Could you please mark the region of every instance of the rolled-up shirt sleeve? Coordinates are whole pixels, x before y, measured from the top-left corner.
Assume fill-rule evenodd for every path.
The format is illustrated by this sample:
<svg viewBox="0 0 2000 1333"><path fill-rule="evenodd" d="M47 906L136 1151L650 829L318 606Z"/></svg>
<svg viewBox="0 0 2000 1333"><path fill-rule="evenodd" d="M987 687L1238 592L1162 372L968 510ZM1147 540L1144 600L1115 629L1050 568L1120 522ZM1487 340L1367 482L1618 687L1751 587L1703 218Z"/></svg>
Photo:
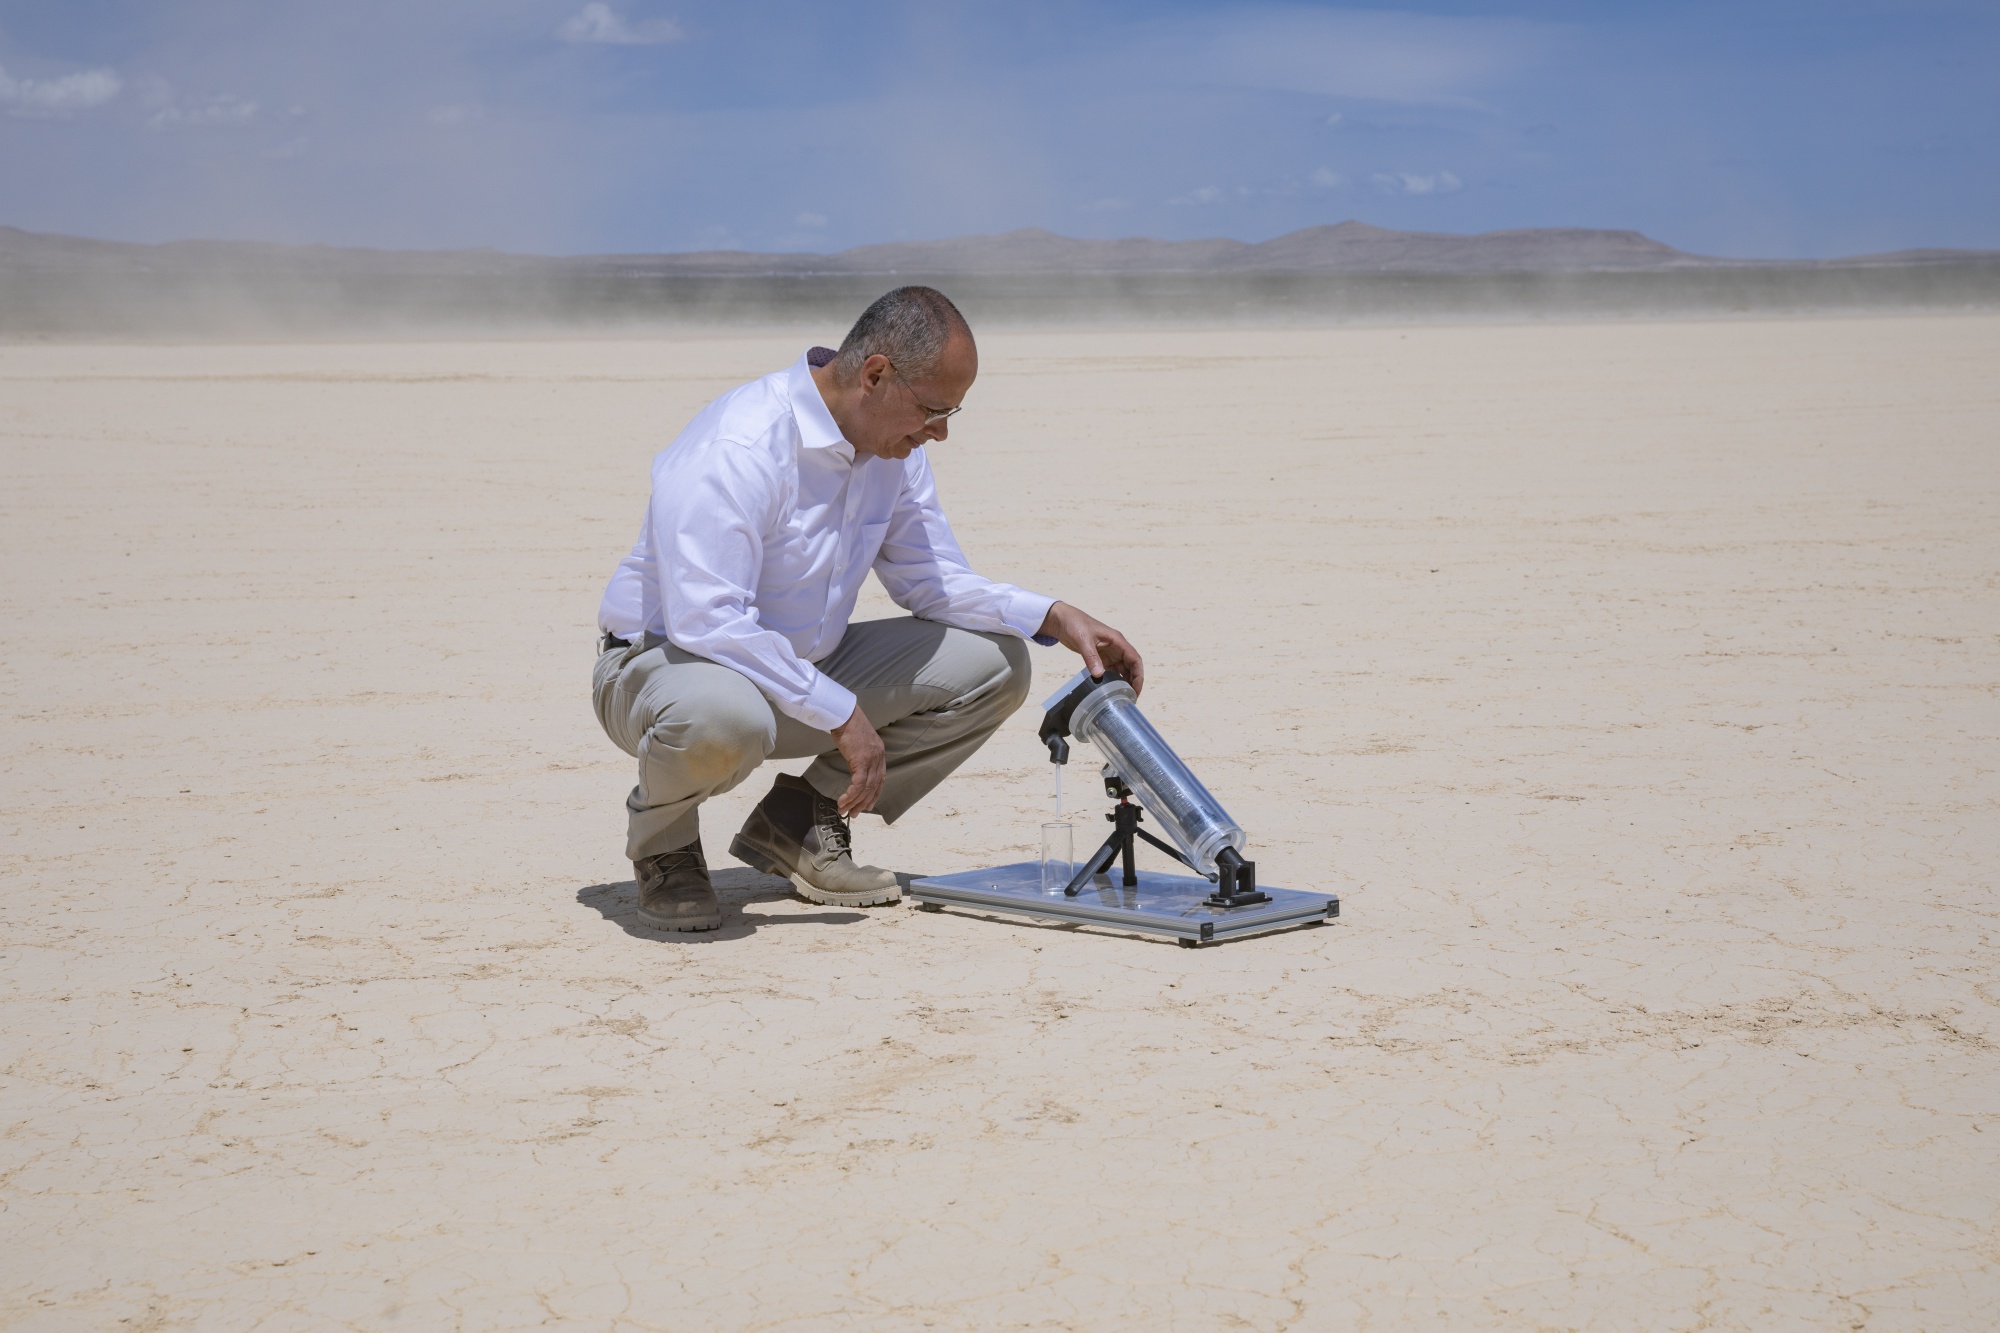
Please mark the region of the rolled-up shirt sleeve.
<svg viewBox="0 0 2000 1333"><path fill-rule="evenodd" d="M905 461L905 479L873 569L893 601L916 616L965 629L1035 637L1056 599L980 576L971 569L943 512L927 460L920 450Z"/></svg>
<svg viewBox="0 0 2000 1333"><path fill-rule="evenodd" d="M764 537L789 509L784 486L754 449L722 440L708 444L702 467L673 468L656 477L649 514L652 548L657 553L666 635L679 648L733 669L751 680L782 712L822 731L847 722L857 705L853 693L800 657L786 637L761 626L753 600L764 558Z"/></svg>

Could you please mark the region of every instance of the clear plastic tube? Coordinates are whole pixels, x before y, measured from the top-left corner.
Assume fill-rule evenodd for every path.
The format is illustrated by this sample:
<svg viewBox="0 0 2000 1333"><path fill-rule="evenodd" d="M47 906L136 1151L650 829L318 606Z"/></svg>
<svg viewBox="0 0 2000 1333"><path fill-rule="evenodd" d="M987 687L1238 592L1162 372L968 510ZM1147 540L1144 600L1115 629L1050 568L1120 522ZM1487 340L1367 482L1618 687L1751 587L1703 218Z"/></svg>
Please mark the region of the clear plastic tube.
<svg viewBox="0 0 2000 1333"><path fill-rule="evenodd" d="M1154 816L1201 874L1214 875L1217 855L1227 846L1241 853L1248 841L1244 832L1139 711L1130 684L1113 679L1092 691L1074 707L1070 720L1071 734L1095 746L1134 792L1143 807Z"/></svg>

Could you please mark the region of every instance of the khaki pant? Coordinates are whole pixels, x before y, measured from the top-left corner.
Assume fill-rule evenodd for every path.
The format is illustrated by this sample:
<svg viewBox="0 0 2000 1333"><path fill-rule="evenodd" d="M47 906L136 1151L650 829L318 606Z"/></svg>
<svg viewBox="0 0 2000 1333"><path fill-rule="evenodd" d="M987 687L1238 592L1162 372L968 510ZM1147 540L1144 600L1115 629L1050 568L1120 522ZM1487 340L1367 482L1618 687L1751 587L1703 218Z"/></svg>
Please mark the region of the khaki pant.
<svg viewBox="0 0 2000 1333"><path fill-rule="evenodd" d="M596 716L613 742L638 759L638 782L628 798L628 857L635 860L683 847L699 836L698 807L707 797L733 789L766 759L817 757L802 776L821 794L838 798L851 776L830 735L779 712L747 677L650 635L645 641L601 653L592 676ZM974 632L907 617L851 624L837 650L816 666L856 694L860 707L885 743L888 777L875 812L893 823L980 747L1029 694L1031 669L1025 642L1010 636Z"/></svg>

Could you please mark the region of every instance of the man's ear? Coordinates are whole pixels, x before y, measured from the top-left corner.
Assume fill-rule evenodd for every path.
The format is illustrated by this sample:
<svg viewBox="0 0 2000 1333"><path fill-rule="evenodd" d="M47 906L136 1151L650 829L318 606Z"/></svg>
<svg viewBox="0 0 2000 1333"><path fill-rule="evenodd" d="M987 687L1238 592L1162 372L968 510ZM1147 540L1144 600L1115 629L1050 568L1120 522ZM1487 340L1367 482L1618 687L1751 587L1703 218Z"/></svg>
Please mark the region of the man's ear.
<svg viewBox="0 0 2000 1333"><path fill-rule="evenodd" d="M865 359L861 368L859 378L864 390L872 391L877 387L890 370L892 364L886 356L876 352Z"/></svg>

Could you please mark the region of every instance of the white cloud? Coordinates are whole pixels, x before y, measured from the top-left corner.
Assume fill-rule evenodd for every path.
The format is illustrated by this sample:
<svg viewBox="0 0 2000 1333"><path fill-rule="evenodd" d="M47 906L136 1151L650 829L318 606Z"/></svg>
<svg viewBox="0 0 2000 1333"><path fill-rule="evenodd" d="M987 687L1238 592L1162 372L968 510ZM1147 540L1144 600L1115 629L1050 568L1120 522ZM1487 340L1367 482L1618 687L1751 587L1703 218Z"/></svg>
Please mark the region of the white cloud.
<svg viewBox="0 0 2000 1333"><path fill-rule="evenodd" d="M15 79L0 67L0 109L17 116L59 118L101 105L116 96L123 85L118 75L109 68L84 71L49 80Z"/></svg>
<svg viewBox="0 0 2000 1333"><path fill-rule="evenodd" d="M826 226L829 220L826 215L808 211L797 214L794 219L794 224L799 227L806 228L822 228Z"/></svg>
<svg viewBox="0 0 2000 1333"><path fill-rule="evenodd" d="M1225 193L1222 189L1212 186L1206 186L1197 189L1186 195L1175 197L1167 202L1174 205L1185 205L1190 204L1207 205L1221 202L1225 197Z"/></svg>
<svg viewBox="0 0 2000 1333"><path fill-rule="evenodd" d="M563 41L577 44L652 45L685 40L686 33L675 23L667 19L646 20L635 24L629 22L605 3L592 2L586 5L558 28L556 35Z"/></svg>
<svg viewBox="0 0 2000 1333"><path fill-rule="evenodd" d="M1452 193L1462 188L1462 182L1448 170L1428 175L1404 172L1378 173L1371 178L1373 183L1387 194L1426 195Z"/></svg>
<svg viewBox="0 0 2000 1333"><path fill-rule="evenodd" d="M225 93L187 103L170 104L156 111L148 120L156 127L179 125L203 127L238 127L250 124L257 120L260 108L257 102Z"/></svg>
<svg viewBox="0 0 2000 1333"><path fill-rule="evenodd" d="M1339 173L1323 166L1317 168L1311 173L1310 180L1314 186L1322 188L1337 188L1346 184L1348 179Z"/></svg>

